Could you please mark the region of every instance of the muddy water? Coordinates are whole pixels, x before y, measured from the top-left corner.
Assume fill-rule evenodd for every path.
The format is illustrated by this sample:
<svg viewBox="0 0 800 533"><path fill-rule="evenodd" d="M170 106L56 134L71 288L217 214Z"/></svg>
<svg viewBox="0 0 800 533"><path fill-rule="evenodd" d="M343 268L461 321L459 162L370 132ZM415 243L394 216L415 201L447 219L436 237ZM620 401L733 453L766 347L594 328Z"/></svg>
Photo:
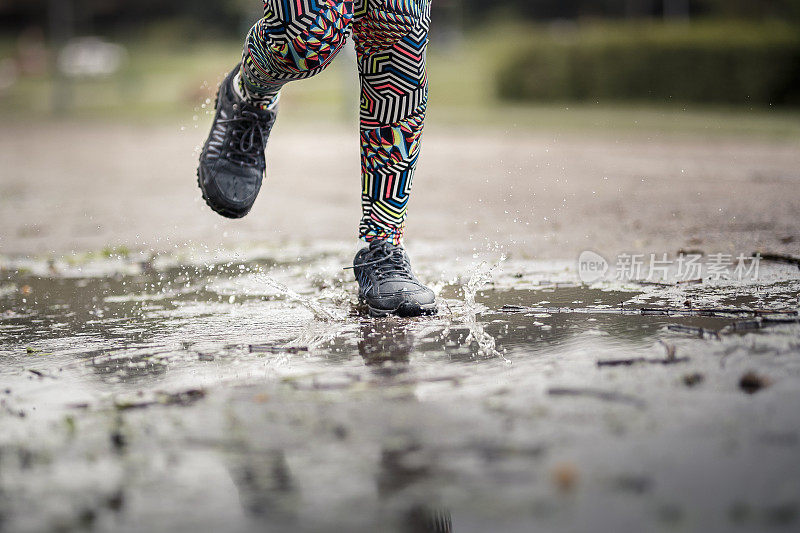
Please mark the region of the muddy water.
<svg viewBox="0 0 800 533"><path fill-rule="evenodd" d="M800 326L796 322L800 273L793 265L766 265L755 282L660 286L613 282L581 285L571 263L525 261L494 254L443 261L435 247L414 254L421 278L439 292L439 315L417 319L367 319L357 307L346 247L311 248L257 249L209 253L179 251L171 255L84 256L50 262L6 259L0 285L0 524L13 530L360 531L530 531L532 526L580 531L662 529L706 530L790 528L800 523L800 473L795 466L800 446Z"/></svg>

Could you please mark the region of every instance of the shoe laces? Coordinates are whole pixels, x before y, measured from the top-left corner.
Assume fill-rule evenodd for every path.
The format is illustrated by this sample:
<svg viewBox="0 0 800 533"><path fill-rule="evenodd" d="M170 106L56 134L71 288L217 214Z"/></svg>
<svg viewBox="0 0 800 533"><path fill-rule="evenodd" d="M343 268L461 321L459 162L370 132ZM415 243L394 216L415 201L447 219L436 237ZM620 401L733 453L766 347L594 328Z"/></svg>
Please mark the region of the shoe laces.
<svg viewBox="0 0 800 533"><path fill-rule="evenodd" d="M242 166L258 166L264 151L271 122L268 118L254 111L243 108L237 104L234 108L234 117L220 121L230 125L230 138L226 155L227 159L238 163Z"/></svg>
<svg viewBox="0 0 800 533"><path fill-rule="evenodd" d="M402 248L398 246L394 246L385 241L373 241L370 245L369 251L364 256L365 261L347 268L359 268L369 266L374 266L374 272L376 277L379 281L389 277L404 279L410 281L414 280L409 261Z"/></svg>

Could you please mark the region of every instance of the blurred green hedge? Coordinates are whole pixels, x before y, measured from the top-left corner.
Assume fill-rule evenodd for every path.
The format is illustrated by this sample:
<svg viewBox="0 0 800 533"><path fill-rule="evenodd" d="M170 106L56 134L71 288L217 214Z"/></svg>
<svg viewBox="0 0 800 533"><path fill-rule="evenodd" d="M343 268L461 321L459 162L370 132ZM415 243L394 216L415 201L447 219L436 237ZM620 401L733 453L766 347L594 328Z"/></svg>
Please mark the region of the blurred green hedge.
<svg viewBox="0 0 800 533"><path fill-rule="evenodd" d="M517 51L508 55L500 67L496 81L499 97L510 100L545 101L635 101L800 105L800 28L780 25L675 25L653 24L645 26L602 26L531 31L519 42Z"/></svg>

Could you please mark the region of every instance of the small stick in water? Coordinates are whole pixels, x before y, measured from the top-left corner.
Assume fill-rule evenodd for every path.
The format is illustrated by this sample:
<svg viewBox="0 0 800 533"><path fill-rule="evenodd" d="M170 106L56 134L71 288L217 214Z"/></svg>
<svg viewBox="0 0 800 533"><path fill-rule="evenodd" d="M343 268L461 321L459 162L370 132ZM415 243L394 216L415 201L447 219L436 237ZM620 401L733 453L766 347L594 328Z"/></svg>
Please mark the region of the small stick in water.
<svg viewBox="0 0 800 533"><path fill-rule="evenodd" d="M643 409L646 405L644 401L636 397L615 392L596 389L582 388L556 387L548 388L547 394L553 396L578 396L589 397L605 401L623 403L635 406Z"/></svg>
<svg viewBox="0 0 800 533"><path fill-rule="evenodd" d="M756 252L751 255L754 257L760 257L761 259L789 264L793 264L800 268L800 258L788 255L782 254L766 253Z"/></svg>

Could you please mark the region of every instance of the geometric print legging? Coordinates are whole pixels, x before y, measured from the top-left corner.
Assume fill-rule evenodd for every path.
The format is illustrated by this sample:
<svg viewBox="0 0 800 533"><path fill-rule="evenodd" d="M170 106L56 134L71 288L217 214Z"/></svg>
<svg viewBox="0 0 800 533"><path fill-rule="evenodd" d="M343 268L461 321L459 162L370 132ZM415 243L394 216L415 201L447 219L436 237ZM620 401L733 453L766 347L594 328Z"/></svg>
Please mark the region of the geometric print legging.
<svg viewBox="0 0 800 533"><path fill-rule="evenodd" d="M344 45L351 32L355 43L360 84L360 130L362 209L359 235L363 240L384 239L397 244L402 239L413 175L417 163L428 95L428 84L425 61L430 15L430 0L264 0L264 16L249 32L243 52L241 87L248 100L265 106L273 100L282 86L288 82L308 78L324 70Z"/></svg>

